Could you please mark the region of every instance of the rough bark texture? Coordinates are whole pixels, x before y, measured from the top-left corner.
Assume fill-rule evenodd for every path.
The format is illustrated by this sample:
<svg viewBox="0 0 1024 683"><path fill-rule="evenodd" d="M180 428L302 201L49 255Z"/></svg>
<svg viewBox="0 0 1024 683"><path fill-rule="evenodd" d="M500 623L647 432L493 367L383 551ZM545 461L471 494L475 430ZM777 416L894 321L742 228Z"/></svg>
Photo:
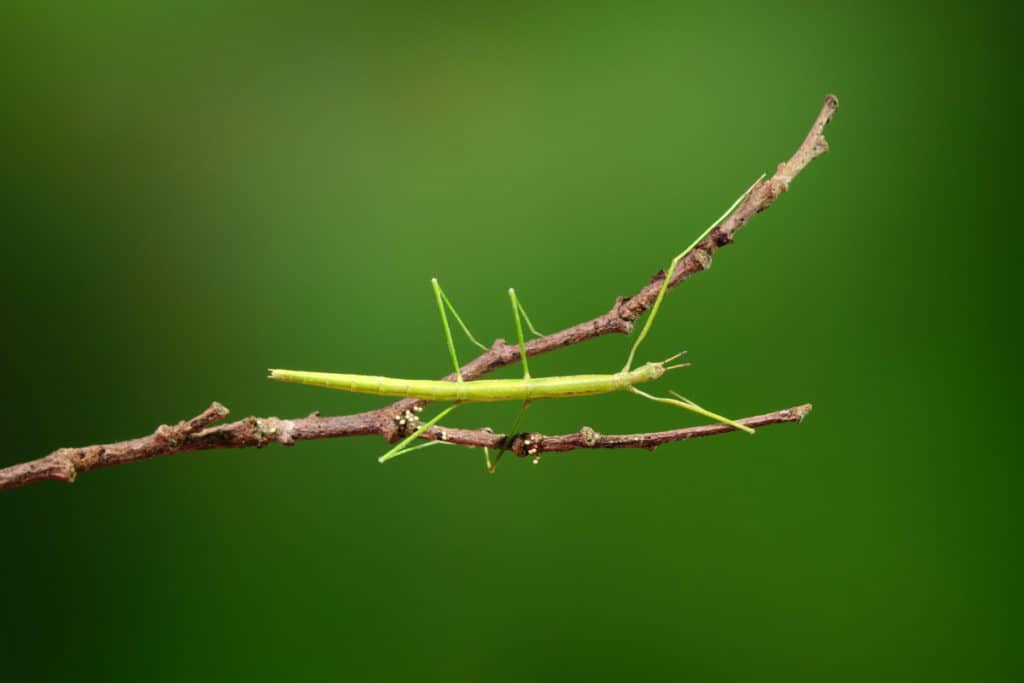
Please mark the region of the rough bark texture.
<svg viewBox="0 0 1024 683"><path fill-rule="evenodd" d="M377 434L392 442L415 430L420 424L417 414L427 401L405 398L379 410L344 416L323 417L316 413L297 419L251 416L225 425L211 426L229 415L227 408L216 402L196 417L172 426L162 425L152 435L110 444L60 449L42 458L0 469L0 491L43 480L73 482L79 473L102 467L125 464L164 455L211 449L262 447L273 442L291 446L295 441ZM774 176L756 184L744 201L680 262L669 284L670 289L697 272L709 269L714 252L733 241L735 235L749 220L772 205L794 179L812 160L829 149L823 132L838 107L837 97L829 95L803 143L789 160L779 164ZM571 434L545 436L537 433L518 434L513 439L508 450L520 456L537 458L544 453L599 448L655 448L661 444L735 431L729 425L715 424L653 433L603 436L586 426ZM654 303L666 273L660 272L632 297L618 299L607 314L526 343L527 356L534 356L610 333L630 333L634 321ZM422 439L443 441L462 446L500 448L506 437L486 429L470 430L437 426L423 432ZM519 347L499 339L485 352L462 368L463 379L472 380L519 360ZM811 411L811 404L803 405L736 421L751 427L801 421ZM454 373L444 379L455 380Z"/></svg>

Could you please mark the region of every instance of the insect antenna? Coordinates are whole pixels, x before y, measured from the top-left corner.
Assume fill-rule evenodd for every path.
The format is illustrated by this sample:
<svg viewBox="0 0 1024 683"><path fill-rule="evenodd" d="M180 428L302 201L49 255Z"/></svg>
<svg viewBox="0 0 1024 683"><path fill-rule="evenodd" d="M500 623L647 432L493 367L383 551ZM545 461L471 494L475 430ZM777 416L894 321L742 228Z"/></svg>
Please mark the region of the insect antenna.
<svg viewBox="0 0 1024 683"><path fill-rule="evenodd" d="M687 354L689 352L686 350L682 350L677 353L667 358L658 364L664 365L673 361Z"/></svg>

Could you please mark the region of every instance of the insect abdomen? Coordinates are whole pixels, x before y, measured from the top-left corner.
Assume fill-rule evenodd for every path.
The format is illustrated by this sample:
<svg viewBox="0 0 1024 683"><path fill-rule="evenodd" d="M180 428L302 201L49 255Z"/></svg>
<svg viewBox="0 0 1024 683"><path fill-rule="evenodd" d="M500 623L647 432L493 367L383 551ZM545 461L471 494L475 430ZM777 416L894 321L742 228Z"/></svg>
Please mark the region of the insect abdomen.
<svg viewBox="0 0 1024 683"><path fill-rule="evenodd" d="M276 380L365 394L437 400L459 400L459 385L449 382L426 380L412 380L366 375L271 369L269 377Z"/></svg>
<svg viewBox="0 0 1024 683"><path fill-rule="evenodd" d="M328 373L272 369L269 374L272 379L359 393L431 400L480 402L536 399L599 394L622 389L633 383L628 375L582 375L511 380L481 380L458 383L448 381L418 380L338 373Z"/></svg>

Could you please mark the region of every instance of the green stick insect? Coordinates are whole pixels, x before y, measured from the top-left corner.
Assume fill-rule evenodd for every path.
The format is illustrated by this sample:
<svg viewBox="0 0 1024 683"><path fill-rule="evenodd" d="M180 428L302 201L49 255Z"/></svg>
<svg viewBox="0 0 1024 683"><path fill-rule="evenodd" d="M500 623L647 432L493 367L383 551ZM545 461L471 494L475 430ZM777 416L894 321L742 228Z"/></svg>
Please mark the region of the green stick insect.
<svg viewBox="0 0 1024 683"><path fill-rule="evenodd" d="M520 421L532 401L600 394L625 390L656 402L677 406L751 434L753 429L704 408L674 392L670 392L673 398L655 396L638 389L635 385L655 380L669 371L685 367L688 363L670 364L684 354L679 353L659 362L649 362L635 368L631 367L637 350L649 332L677 266L709 233L737 207L764 176L764 174L690 245L672 260L646 322L631 348L624 367L617 373L543 377L539 378L530 376L521 319L525 320L532 334L543 336L534 327L513 288L508 290L514 317L523 373L522 379L463 380L446 311L450 311L471 342L486 351L486 347L473 336L435 278L431 282L456 377L455 381L405 379L365 375L272 369L268 372L271 379L366 394L454 402L378 458L382 463L404 453L445 442L438 440L410 447L411 443L459 406L466 403L522 400L523 405L494 462L485 447L485 456L488 469L493 472L498 460L510 444Z"/></svg>

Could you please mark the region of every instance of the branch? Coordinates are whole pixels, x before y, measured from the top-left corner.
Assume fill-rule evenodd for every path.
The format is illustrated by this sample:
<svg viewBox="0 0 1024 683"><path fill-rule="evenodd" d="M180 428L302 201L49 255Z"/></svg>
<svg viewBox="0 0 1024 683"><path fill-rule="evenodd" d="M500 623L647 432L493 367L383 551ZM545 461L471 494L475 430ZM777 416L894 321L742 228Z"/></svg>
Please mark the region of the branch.
<svg viewBox="0 0 1024 683"><path fill-rule="evenodd" d="M125 464L164 455L214 449L260 447L274 442L289 446L297 441L379 434L391 443L414 431L420 424L417 414L428 401L405 398L381 409L345 416L323 417L316 413L296 419L249 417L226 425L210 426L228 416L228 409L216 402L195 418L170 426L162 425L150 436L111 444L59 449L42 458L0 469L0 491L43 480L73 482L79 473L103 467ZM839 105L836 96L829 95L803 143L788 161L780 163L775 174L752 189L744 201L680 262L669 284L670 289L697 272L709 269L714 252L733 241L735 233L752 218L772 205L796 176L815 158L829 150L823 131ZM520 456L538 458L542 453L591 448L655 448L662 444L735 431L729 425L713 424L660 432L625 435L602 435L585 426L573 434L547 436L534 433L515 435L508 450ZM611 333L629 334L635 320L653 304L666 274L662 271L632 297L618 299L607 314L526 343L527 356L534 356ZM470 430L446 428L439 425L424 432L421 438L466 446L500 448L506 437L486 429ZM463 379L475 379L520 359L518 346L498 338L490 349L462 368ZM752 427L802 420L812 408L809 404L736 421ZM444 379L455 381L454 373Z"/></svg>

